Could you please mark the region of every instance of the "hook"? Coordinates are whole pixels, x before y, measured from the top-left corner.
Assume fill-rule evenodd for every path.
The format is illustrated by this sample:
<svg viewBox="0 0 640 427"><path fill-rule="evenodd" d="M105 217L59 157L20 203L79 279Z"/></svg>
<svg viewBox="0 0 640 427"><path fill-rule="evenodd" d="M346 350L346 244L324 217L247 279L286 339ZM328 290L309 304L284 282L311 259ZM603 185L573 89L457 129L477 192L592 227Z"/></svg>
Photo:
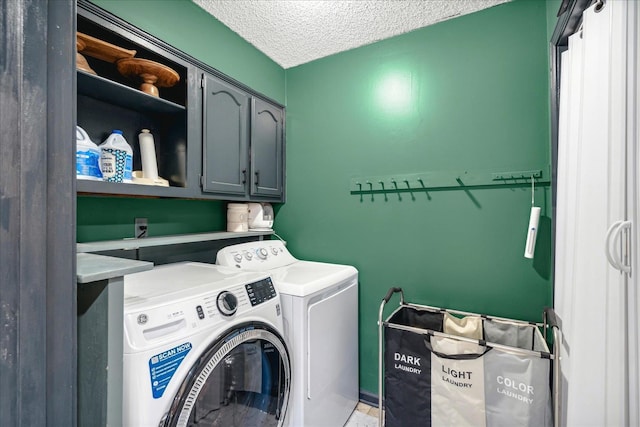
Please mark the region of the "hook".
<svg viewBox="0 0 640 427"><path fill-rule="evenodd" d="M424 190L428 200L431 200L431 196L429 194L422 178L417 178L417 180L420 184L423 190Z"/></svg>
<svg viewBox="0 0 640 427"><path fill-rule="evenodd" d="M393 185L395 190L396 190L398 196L398 200L401 201L402 201L401 195L399 191L398 191L399 189L396 180L393 178L390 179Z"/></svg>
<svg viewBox="0 0 640 427"><path fill-rule="evenodd" d="M388 201L387 194L384 183L382 180L379 180L378 182L381 186L382 189L385 202Z"/></svg>
<svg viewBox="0 0 640 427"><path fill-rule="evenodd" d="M414 197L412 190L411 192L411 187L409 181L406 179L403 180L403 181L406 185L412 200L415 201L415 195Z"/></svg>
<svg viewBox="0 0 640 427"><path fill-rule="evenodd" d="M531 197L531 202L532 208L535 204L535 184L534 177L535 176L531 175L531 192L532 190Z"/></svg>

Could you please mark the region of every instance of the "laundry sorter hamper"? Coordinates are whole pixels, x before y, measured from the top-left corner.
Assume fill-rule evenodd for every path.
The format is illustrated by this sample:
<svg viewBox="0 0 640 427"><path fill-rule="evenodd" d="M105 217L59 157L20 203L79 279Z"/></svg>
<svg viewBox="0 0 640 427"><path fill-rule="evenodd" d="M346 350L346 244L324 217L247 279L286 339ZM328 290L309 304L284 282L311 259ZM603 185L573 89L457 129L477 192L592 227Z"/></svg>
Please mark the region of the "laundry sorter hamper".
<svg viewBox="0 0 640 427"><path fill-rule="evenodd" d="M560 401L560 369L558 353L561 336L553 309L545 309L542 323L534 323L428 306L405 303L403 289L393 287L383 299L379 313L379 425L389 427L440 426L471 427L559 427ZM383 317L384 306L396 292L400 293L400 305L384 322ZM553 332L553 352L550 353L546 338L548 328Z"/></svg>

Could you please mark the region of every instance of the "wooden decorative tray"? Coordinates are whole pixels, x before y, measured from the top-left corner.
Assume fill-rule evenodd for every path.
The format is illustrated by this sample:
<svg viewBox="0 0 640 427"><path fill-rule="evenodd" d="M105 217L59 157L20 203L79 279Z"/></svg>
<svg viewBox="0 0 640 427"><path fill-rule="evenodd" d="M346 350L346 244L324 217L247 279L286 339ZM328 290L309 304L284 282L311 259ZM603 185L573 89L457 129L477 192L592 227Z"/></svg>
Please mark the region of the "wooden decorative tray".
<svg viewBox="0 0 640 427"><path fill-rule="evenodd" d="M137 52L136 50L129 50L119 47L96 38L80 32L77 32L77 40L83 44L84 46L81 51L82 54L88 55L94 58L112 63L113 63L121 59L134 57Z"/></svg>
<svg viewBox="0 0 640 427"><path fill-rule="evenodd" d="M140 90L152 96L160 96L157 87L170 87L176 84L180 79L179 75L176 71L169 67L151 60L136 58L125 58L117 61L116 65L118 70L122 75L130 77L139 77L143 82L140 87Z"/></svg>
<svg viewBox="0 0 640 427"><path fill-rule="evenodd" d="M85 43L81 39L77 38L76 45L77 49L76 56L76 65L77 69L87 72L94 75L98 74L91 68L86 59L80 52L86 47Z"/></svg>

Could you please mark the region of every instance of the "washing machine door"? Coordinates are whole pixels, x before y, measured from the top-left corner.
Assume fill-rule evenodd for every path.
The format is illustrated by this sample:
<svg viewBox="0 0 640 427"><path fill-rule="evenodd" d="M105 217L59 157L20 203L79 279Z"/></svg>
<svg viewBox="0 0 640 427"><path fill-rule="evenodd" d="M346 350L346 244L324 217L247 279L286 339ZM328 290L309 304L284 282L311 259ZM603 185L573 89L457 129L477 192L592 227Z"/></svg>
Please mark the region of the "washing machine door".
<svg viewBox="0 0 640 427"><path fill-rule="evenodd" d="M210 346L194 365L182 384L161 424L166 427L253 426L283 426L289 398L290 378L291 371L288 351L282 337L266 324L254 322L236 327Z"/></svg>

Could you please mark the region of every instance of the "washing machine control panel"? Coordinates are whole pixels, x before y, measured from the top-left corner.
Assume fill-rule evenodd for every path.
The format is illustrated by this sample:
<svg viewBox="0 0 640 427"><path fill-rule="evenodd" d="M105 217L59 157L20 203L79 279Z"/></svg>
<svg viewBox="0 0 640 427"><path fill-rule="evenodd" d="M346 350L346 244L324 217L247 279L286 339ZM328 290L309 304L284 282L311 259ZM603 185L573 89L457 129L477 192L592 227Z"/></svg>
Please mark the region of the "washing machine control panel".
<svg viewBox="0 0 640 427"><path fill-rule="evenodd" d="M126 348L136 351L149 345L175 340L179 336L187 336L209 328L234 322L245 316L280 315L280 302L269 275L265 273L238 272L228 268L222 268L208 264L186 263L150 270L148 275L136 276L129 276L125 291L124 310L124 323L126 339Z"/></svg>
<svg viewBox="0 0 640 427"><path fill-rule="evenodd" d="M260 281L252 283L245 285L246 290L249 297L249 300L252 306L254 306L262 303L276 297L277 295L276 291L273 285L271 278L267 278Z"/></svg>
<svg viewBox="0 0 640 427"><path fill-rule="evenodd" d="M218 265L231 266L249 271L265 271L280 267L285 266L297 261L289 252L286 248L283 242L276 240L265 240L245 243L224 247L218 252L216 262Z"/></svg>
<svg viewBox="0 0 640 427"><path fill-rule="evenodd" d="M218 316L227 317L233 316L237 313L242 313L251 307L247 293L243 284L204 295L201 299L196 301L201 303L205 317L207 320L217 318ZM196 306L196 311L200 320L204 320L201 317Z"/></svg>

